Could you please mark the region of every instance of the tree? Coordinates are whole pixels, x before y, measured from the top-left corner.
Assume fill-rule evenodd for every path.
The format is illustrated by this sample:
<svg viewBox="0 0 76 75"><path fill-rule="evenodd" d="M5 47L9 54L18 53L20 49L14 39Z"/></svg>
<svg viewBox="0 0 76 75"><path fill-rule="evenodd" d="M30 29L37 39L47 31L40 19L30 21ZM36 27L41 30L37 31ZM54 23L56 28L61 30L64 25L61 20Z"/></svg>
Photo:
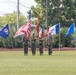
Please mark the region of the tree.
<svg viewBox="0 0 76 75"><path fill-rule="evenodd" d="M9 24L10 28L10 34L8 38L6 39L2 39L4 38L0 37L1 41L0 42L2 42L5 48L6 47L12 47L13 45L16 46L14 45L18 46L20 43L21 37L17 38L18 39L13 39L13 37L15 34L17 30L17 12L15 12L11 14L7 14L1 17L2 22L1 20L1 22L3 26L3 27L7 24ZM20 13L20 21L19 21L20 23L19 27L20 25L20 27L25 24L26 24L26 22L27 18L26 18L22 15ZM15 44L15 42L16 42L16 43ZM21 48L21 45L20 46Z"/></svg>
<svg viewBox="0 0 76 75"><path fill-rule="evenodd" d="M15 12L11 14L6 14L6 15L2 17L3 21L3 25L9 24L11 32L11 35L14 35L17 30L17 13ZM20 21L19 19L20 25L19 24L20 28L22 25L26 24L26 18L22 15L20 13Z"/></svg>
<svg viewBox="0 0 76 75"><path fill-rule="evenodd" d="M76 0L48 0L48 26L52 26L60 22L61 28L62 29L60 34L61 36L61 44L64 46L73 46L71 44L73 43L71 43L74 38L70 35L66 38L64 38L64 36L66 32L63 32L67 30L66 27L68 28L71 24L71 23L75 21L76 23L76 15L75 17L76 13ZM42 24L42 21L45 25L46 28L46 0L35 0L36 4L37 2L37 7L32 6L32 9L33 13L32 11L33 15L31 16L36 17L37 17L37 13L38 5L41 11L40 14L41 19L40 17L41 21ZM58 47L58 45L57 45L59 41L58 38L59 40L58 36L54 36L57 38L55 38L54 47Z"/></svg>
<svg viewBox="0 0 76 75"><path fill-rule="evenodd" d="M68 35L65 39L64 37L68 29L67 27L63 27L62 29L61 27L60 40L60 44L64 47L73 47L74 43L73 44L74 39L72 35ZM54 38L54 47L59 47L59 35L55 35Z"/></svg>
<svg viewBox="0 0 76 75"><path fill-rule="evenodd" d="M75 14L76 15L76 0L48 0L48 25L51 26L57 23L60 22L62 27L64 27L64 26L70 26L71 23L75 20L76 17ZM43 14L41 15L42 21L44 21L44 24L46 19L46 0L35 0L37 4L40 6L41 9L41 14ZM35 8L35 7L33 7L34 8L33 13L34 13L33 15L33 18L34 16L37 17L35 16L36 14L34 12L38 12L34 10L37 10L37 7ZM34 15L35 14L35 15Z"/></svg>

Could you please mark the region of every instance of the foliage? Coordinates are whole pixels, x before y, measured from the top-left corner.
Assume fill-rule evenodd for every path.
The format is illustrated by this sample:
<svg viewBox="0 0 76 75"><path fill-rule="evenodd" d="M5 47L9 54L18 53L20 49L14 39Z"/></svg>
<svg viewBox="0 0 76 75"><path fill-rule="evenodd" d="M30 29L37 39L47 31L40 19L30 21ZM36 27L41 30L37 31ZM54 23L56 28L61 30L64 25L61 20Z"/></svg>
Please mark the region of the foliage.
<svg viewBox="0 0 76 75"><path fill-rule="evenodd" d="M74 42L74 39L72 35L68 35L65 39L64 37L68 29L69 28L63 27L65 28L61 28L60 39L60 45L62 45L64 47L73 47L74 45L73 40ZM54 38L54 47L59 47L59 35L55 35Z"/></svg>
<svg viewBox="0 0 76 75"><path fill-rule="evenodd" d="M66 33L68 28L71 24L72 22L76 21L76 15L75 17L76 13L76 0L48 0L48 9L47 7L48 13L48 26L52 26L60 22L61 26L61 30L60 37L61 45L66 46L73 46L74 45L73 40L74 42L74 37L73 39L72 35L70 35L66 38L64 38L65 33ZM41 25L43 23L45 26L46 28L46 0L36 0L34 1L38 4L37 5L36 7L32 6L32 12L33 10L32 14L33 18L36 18L38 14L37 15L38 11L37 11L39 7L40 11L40 15ZM58 46L59 40L59 35L55 35L54 38L55 39L54 43L54 47L60 47ZM46 48L46 42L44 39L44 45Z"/></svg>
<svg viewBox="0 0 76 75"><path fill-rule="evenodd" d="M65 32L66 34L67 28L65 27L69 27L74 20L76 20L76 15L75 17L76 13L76 0L48 0L48 9L47 7L48 11L48 26L52 26L55 25L55 24L60 22L61 24L61 31L60 35L61 39L60 40L62 45L65 46L73 46L73 42L74 40L72 36L70 35L66 38L64 38ZM12 12L14 13L4 15L3 17L0 17L0 28L3 27L8 23L10 27L10 31L11 33L7 39L2 39L4 38L0 37L0 42L2 45L2 47L22 47L22 41L21 43L22 38L20 37L19 37L15 39L13 37L15 33L17 30L17 23L16 25L17 21L17 12ZM37 5L36 7L33 6L31 7L32 11L32 16L33 18L37 18L38 14L38 7L40 10L40 21L41 21L40 23L41 25L44 24L44 28L46 29L46 0L36 0L34 1L38 4ZM20 13L20 18L19 22L20 20L20 25L19 25L20 27L25 24L26 24L27 18L26 18L22 15ZM58 38L59 36L57 35L55 36L54 37L54 41L55 39L54 43L54 47L58 47L59 38ZM46 48L47 44L46 42L47 38L46 37L44 41L44 45ZM37 20L33 21L33 24L36 24L37 22ZM37 48L38 46L38 40L37 42Z"/></svg>
<svg viewBox="0 0 76 75"><path fill-rule="evenodd" d="M69 26L76 18L75 14L76 16L76 0L48 0L48 9L47 7L48 11L48 25L51 26L59 22L61 23L61 27ZM41 14L42 22L44 22L45 25L46 15L46 0L35 0L41 10L41 12L42 16ZM37 10L36 12L37 8L38 7L35 8L34 6L32 9L33 13L33 17L36 17Z"/></svg>
<svg viewBox="0 0 76 75"><path fill-rule="evenodd" d="M2 28L7 24L9 25L10 29L10 34L8 38L6 39L2 39L4 38L0 37L1 40L0 41L2 45L2 47L11 47L9 48L16 47L22 47L22 43L18 41L22 40L21 39L21 37L19 37L16 39L13 38L13 37L15 34L17 30L17 12L14 12L10 14L7 14L1 17L0 19L1 21L0 26L4 26ZM20 23L19 21L20 24L19 27L20 27L25 24L26 24L26 22L27 18L26 18L22 15L20 13L20 20L19 18Z"/></svg>

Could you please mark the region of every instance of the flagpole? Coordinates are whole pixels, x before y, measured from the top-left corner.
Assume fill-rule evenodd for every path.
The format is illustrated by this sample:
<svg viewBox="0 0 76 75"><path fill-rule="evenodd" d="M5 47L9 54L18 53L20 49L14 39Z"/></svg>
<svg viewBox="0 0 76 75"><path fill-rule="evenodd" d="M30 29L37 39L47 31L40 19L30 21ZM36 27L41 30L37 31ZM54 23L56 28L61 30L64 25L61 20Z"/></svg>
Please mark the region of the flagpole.
<svg viewBox="0 0 76 75"><path fill-rule="evenodd" d="M13 49L13 47L12 36L11 39L11 46Z"/></svg>
<svg viewBox="0 0 76 75"><path fill-rule="evenodd" d="M5 47L4 45L6 51L6 47L5 38L4 41Z"/></svg>
<svg viewBox="0 0 76 75"><path fill-rule="evenodd" d="M76 50L76 47L75 36L74 37L75 48ZM74 29L75 27L75 19L74 21ZM74 36L75 34L75 29L74 31Z"/></svg>
<svg viewBox="0 0 76 75"><path fill-rule="evenodd" d="M59 51L60 51L60 29L59 29ZM60 23L59 23L59 26L60 26ZM60 28L60 27L59 27Z"/></svg>
<svg viewBox="0 0 76 75"><path fill-rule="evenodd" d="M46 29L48 29L48 0L46 0Z"/></svg>
<svg viewBox="0 0 76 75"><path fill-rule="evenodd" d="M19 28L19 0L17 2L17 31Z"/></svg>
<svg viewBox="0 0 76 75"><path fill-rule="evenodd" d="M10 34L11 38L11 47L14 48L13 43L12 37L12 33ZM10 30L10 25L9 28ZM13 25L14 25L14 24L13 23ZM13 33L13 30L12 31Z"/></svg>
<svg viewBox="0 0 76 75"><path fill-rule="evenodd" d="M32 24L32 20L31 9L29 11L28 22L30 20L31 21L30 32L29 43L29 47L31 43L31 32L32 28L31 30Z"/></svg>

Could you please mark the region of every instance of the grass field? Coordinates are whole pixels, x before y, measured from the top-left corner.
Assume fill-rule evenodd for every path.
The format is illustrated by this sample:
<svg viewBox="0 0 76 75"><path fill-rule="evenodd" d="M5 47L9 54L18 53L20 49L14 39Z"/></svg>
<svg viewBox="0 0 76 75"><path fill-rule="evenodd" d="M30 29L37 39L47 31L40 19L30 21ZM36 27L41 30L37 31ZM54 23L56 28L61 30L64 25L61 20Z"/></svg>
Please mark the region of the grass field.
<svg viewBox="0 0 76 75"><path fill-rule="evenodd" d="M43 56L40 56L38 51L35 56L32 56L31 52L29 50L29 54L26 56L24 56L23 51L0 51L0 75L76 75L76 51L53 51L53 52L52 56L49 56L47 52L48 51L45 51Z"/></svg>

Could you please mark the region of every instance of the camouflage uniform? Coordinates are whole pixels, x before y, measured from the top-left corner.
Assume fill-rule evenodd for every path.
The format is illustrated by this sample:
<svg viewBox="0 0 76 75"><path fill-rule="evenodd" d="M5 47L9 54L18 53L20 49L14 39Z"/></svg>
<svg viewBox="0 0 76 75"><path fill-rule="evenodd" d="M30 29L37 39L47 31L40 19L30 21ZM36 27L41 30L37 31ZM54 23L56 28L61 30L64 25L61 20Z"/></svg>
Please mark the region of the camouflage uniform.
<svg viewBox="0 0 76 75"><path fill-rule="evenodd" d="M51 55L52 53L52 40L53 42L52 36L49 36L47 41L48 45L48 54Z"/></svg>
<svg viewBox="0 0 76 75"><path fill-rule="evenodd" d="M28 53L28 45L29 39L26 39L24 36L23 39L24 45L23 43L24 47L24 55L27 55Z"/></svg>
<svg viewBox="0 0 76 75"><path fill-rule="evenodd" d="M35 34L33 34L33 37L31 39L31 47L32 55L35 55L36 53L36 41Z"/></svg>
<svg viewBox="0 0 76 75"><path fill-rule="evenodd" d="M41 38L39 38L39 49L40 55L43 55L43 39Z"/></svg>

